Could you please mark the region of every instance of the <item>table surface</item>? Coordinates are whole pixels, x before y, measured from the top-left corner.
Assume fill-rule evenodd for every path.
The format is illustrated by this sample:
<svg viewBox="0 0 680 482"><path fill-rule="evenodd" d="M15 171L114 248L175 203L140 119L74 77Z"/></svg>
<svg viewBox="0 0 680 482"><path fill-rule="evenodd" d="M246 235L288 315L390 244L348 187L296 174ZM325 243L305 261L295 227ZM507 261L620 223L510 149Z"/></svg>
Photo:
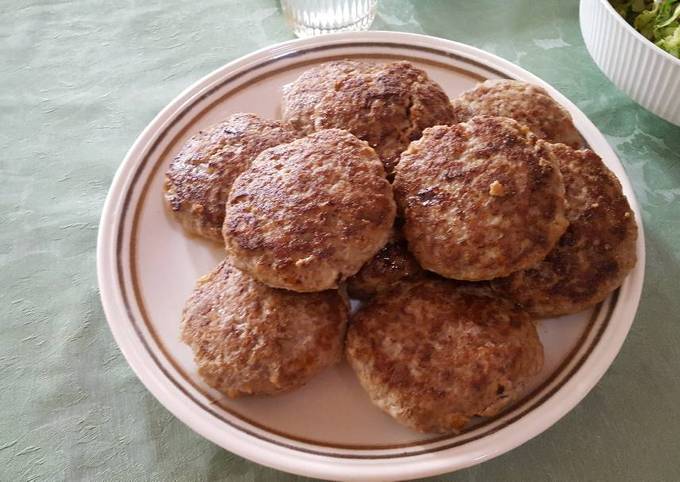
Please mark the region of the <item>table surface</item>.
<svg viewBox="0 0 680 482"><path fill-rule="evenodd" d="M292 37L274 0L189 2L178 0L135 2L24 0L0 5L0 209L0 421L0 480L290 480L294 477L249 462L206 441L178 421L149 394L129 368L113 340L102 312L96 283L95 250L98 220L109 184L129 145L160 109L188 85L227 62L251 51ZM585 400L552 428L514 451L484 464L445 476L440 480L680 480L680 416L680 296L680 130L635 105L603 76L586 52L578 26L578 1L553 0L501 2L476 0L472 2L382 0L374 29L420 32L467 43L502 56L545 79L576 103L598 126L619 155L633 183L642 210L647 244L647 270L642 300L633 328L615 363Z"/></svg>

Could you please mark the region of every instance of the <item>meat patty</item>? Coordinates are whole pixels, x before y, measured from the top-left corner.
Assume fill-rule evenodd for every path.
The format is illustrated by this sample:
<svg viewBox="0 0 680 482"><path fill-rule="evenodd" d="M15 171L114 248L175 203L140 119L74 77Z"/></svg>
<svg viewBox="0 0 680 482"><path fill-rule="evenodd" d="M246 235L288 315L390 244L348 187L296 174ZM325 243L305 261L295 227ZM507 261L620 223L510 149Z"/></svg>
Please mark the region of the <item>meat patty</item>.
<svg viewBox="0 0 680 482"><path fill-rule="evenodd" d="M181 329L182 340L192 348L200 376L211 386L232 398L246 395L275 394L301 386L322 370L341 360L349 306L337 291L303 294L266 287L224 261L212 272L201 278L185 306Z"/></svg>
<svg viewBox="0 0 680 482"><path fill-rule="evenodd" d="M379 293L388 291L404 280L409 280L424 276L424 272L416 260L408 250L406 241L401 234L400 229L395 227L386 245L360 269L358 273L347 280L347 289L350 296L359 299L366 300Z"/></svg>
<svg viewBox="0 0 680 482"><path fill-rule="evenodd" d="M532 268L512 274L507 278L492 282L495 289L510 296L537 317L551 317L578 312L605 299L611 291L619 287L636 262L637 227L634 216L617 178L604 164L599 156L589 150L575 150L561 144L549 146L559 163L566 187L567 217L570 223L566 232L545 259Z"/></svg>
<svg viewBox="0 0 680 482"><path fill-rule="evenodd" d="M225 203L234 180L245 170L259 153L266 149L299 138L300 134L290 125L279 121L265 120L254 114L237 113L231 116L225 121L201 131L186 142L172 162L166 173L164 187L166 203L174 216L189 233L205 237L223 243L221 231L225 210Z"/></svg>
<svg viewBox="0 0 680 482"><path fill-rule="evenodd" d="M223 230L227 252L233 264L269 286L304 292L320 291L338 287L339 283L356 273L387 241L394 221L396 209L391 186L386 179L382 164L372 148L345 130L331 129L317 132L305 138L264 151L234 183L228 202Z"/></svg>
<svg viewBox="0 0 680 482"><path fill-rule="evenodd" d="M443 433L460 431L473 416L491 416L498 413L518 396L527 381L539 372L543 364L543 349L533 322L529 315L510 301L494 296L489 289L476 286L461 286L452 281L430 279L417 282L407 282L387 294L380 294L354 315L350 324L346 344L347 357L372 402L401 423L418 431Z"/></svg>
<svg viewBox="0 0 680 482"><path fill-rule="evenodd" d="M584 146L582 138L573 124L570 114L559 104L542 87L515 80L488 80L465 92L459 97L451 101L454 107L456 117L462 122L479 115L499 116L512 118L529 127L538 138L543 139L556 143L563 143L575 148L579 148Z"/></svg>
<svg viewBox="0 0 680 482"><path fill-rule="evenodd" d="M284 119L307 133L330 128L346 129L367 142L375 149L385 164L386 172L390 174L401 153L410 142L418 138L426 127L454 123L453 109L447 96L438 84L429 79L426 73L407 62L380 64L358 61L343 60L325 63L307 70L296 80L284 88L282 113Z"/></svg>
<svg viewBox="0 0 680 482"><path fill-rule="evenodd" d="M565 215L564 185L555 159L527 128L508 118L479 116L458 125L426 128L421 139L412 143L402 155L396 170L394 185L396 199L405 221L404 232L410 249L423 268L449 278L472 281L493 279L530 267L542 260L555 245L568 225Z"/></svg>

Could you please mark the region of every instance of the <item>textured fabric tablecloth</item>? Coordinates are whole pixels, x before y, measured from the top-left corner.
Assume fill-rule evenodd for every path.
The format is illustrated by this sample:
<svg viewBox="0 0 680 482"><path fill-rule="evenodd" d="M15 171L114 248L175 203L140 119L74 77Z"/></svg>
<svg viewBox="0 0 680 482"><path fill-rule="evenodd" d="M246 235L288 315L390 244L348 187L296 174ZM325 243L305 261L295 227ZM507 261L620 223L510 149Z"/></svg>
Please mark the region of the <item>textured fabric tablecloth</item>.
<svg viewBox="0 0 680 482"><path fill-rule="evenodd" d="M250 463L203 440L166 411L136 379L112 339L99 302L95 272L95 249L98 220L109 184L128 147L153 116L185 87L228 61L262 47L292 37L274 0L240 1L216 0L114 1L24 0L0 3L0 322L0 480L289 480L294 477ZM424 33L468 43L502 56L547 80L573 101L597 124L620 156L634 185L643 213L647 243L647 267L644 291L636 321L618 359L590 395L573 411L545 433L512 452L480 466L444 476L440 480L680 480L680 130L640 108L618 91L599 71L586 52L578 27L578 2L559 0L498 2L494 1L424 1L382 0L374 28Z"/></svg>

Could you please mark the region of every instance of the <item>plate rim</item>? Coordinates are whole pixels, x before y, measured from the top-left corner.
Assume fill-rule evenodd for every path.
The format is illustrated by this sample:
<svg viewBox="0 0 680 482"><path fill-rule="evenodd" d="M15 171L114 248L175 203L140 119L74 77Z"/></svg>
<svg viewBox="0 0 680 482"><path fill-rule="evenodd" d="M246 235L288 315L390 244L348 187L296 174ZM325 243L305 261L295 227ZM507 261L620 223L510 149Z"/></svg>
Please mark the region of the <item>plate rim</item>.
<svg viewBox="0 0 680 482"><path fill-rule="evenodd" d="M138 352L138 345L126 322L120 323L119 319L126 314L116 298L116 289L110 281L112 273L108 268L115 264L112 247L116 234L115 226L120 214L120 202L131 173L157 130L198 91L209 86L228 72L266 58L276 58L295 51L299 48L359 41L404 43L433 47L477 60L487 61L508 71L518 73L550 88L551 93L568 108L579 124L586 126L601 138L598 153L622 164L602 134L578 108L546 82L518 66L492 54L468 45L444 39L417 34L394 32L371 31L356 33L341 33L306 39L297 39L265 47L228 63L200 79L176 96L145 128L130 148L114 177L102 211L97 242L97 274L101 300L108 323L115 340L133 371L151 393L174 415L199 434L224 448L258 463L297 474L336 479L383 479L387 477L410 478L432 475L468 467L507 452L544 431L577 405L600 379L616 357L632 325L641 295L645 264L644 231L636 198L627 175L620 179L631 195L629 201L638 221L638 263L634 271L636 275L627 304L630 308L623 321L617 320L617 337L605 345L598 342L577 372L590 363L593 372L587 379L579 380L573 376L558 392L565 392L573 382L575 388L559 403L547 403L525 416L530 422L519 420L496 432L466 446L464 454L454 448L431 454L373 461L344 461L331 457L303 454L246 436L235 428L230 435L221 426L218 431L203 419L211 415L191 413L182 403L186 397L158 379L156 369L147 364L144 355ZM521 434L509 434L518 424L527 425ZM481 443L491 438L498 439L496 444Z"/></svg>

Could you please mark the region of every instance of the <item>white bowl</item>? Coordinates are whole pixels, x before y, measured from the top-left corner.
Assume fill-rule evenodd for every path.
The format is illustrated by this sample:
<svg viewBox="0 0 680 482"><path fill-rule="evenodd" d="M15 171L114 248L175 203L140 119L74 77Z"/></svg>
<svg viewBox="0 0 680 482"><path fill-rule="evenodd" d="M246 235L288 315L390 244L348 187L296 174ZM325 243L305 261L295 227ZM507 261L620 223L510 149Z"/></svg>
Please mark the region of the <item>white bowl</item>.
<svg viewBox="0 0 680 482"><path fill-rule="evenodd" d="M680 126L680 60L658 47L634 29L610 4L607 0L580 0L580 26L587 49L597 65L615 85L642 106L655 114L672 123Z"/></svg>

